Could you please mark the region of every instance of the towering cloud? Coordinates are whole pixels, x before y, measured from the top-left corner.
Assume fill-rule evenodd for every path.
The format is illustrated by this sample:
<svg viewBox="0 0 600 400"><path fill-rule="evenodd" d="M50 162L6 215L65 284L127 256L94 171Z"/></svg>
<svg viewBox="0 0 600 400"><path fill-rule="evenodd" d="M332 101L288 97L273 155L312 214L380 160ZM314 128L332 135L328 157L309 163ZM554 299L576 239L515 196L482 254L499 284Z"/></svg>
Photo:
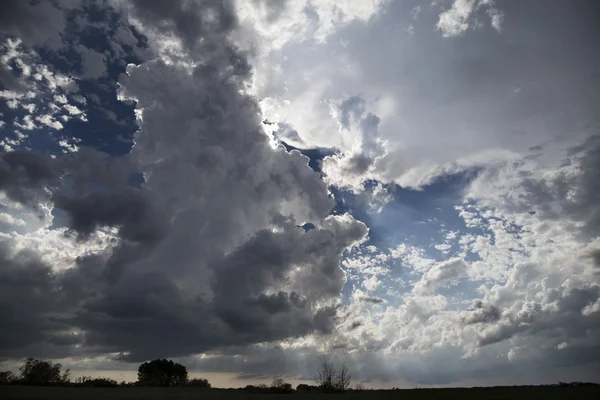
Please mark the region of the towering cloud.
<svg viewBox="0 0 600 400"><path fill-rule="evenodd" d="M58 330L41 330L10 345L12 356L24 356L42 341L52 341L57 355L73 355L72 340L54 340L54 335L78 331L78 353L110 352L123 354L121 359L140 360L158 356L184 356L226 345L244 345L327 331L335 325L336 309L345 277L339 265L345 249L365 239L367 227L348 215L328 216L334 204L324 182L308 165L308 159L297 151L287 152L283 146L273 147L263 132L257 103L245 90L253 72L244 54L227 37L238 22L231 3L223 2L133 2L124 10L148 37L158 57L138 65L129 65L121 81L120 99L136 104L139 128L131 154L116 162L109 173L98 168L108 160L92 152L52 160L28 151L7 153L1 177L2 188L11 199L34 207L37 197L49 190L54 207L64 212L67 225L79 241L92 240L98 229L115 228L116 241L102 253L81 258L76 267L62 272L48 272L52 269L19 253L6 255L7 263L31 265L27 273L48 292L56 291L71 302L69 307L52 309L53 304L32 303L30 313L25 313L24 323L51 324ZM5 293L3 303L12 315L22 295L19 291ZM135 170L143 172L145 180L138 188L126 185L127 179ZM16 337L23 324L9 324L2 334L4 339ZM162 40L173 40L175 50L161 48ZM300 227L309 222L316 227L310 231ZM28 282L14 278L15 287Z"/></svg>

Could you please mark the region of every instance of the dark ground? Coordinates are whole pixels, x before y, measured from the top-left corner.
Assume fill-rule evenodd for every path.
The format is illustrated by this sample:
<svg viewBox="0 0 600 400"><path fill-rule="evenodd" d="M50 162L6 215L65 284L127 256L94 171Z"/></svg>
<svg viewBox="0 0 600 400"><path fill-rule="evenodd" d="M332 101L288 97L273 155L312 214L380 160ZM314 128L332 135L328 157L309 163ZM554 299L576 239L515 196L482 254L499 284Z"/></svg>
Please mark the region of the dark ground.
<svg viewBox="0 0 600 400"><path fill-rule="evenodd" d="M568 400L591 399L600 400L600 386L566 388L562 387L511 387L459 389L423 389L388 391L367 391L360 393L330 394L310 393L274 394L249 393L239 390L230 390L187 388L152 388L130 387L103 388L67 387L44 387L0 386L0 399L4 400L21 399L47 399L58 400L81 399L86 400L115 399L140 400L144 399L187 400L195 399L248 400L273 400L286 399L291 400L350 399L399 399L403 400L454 399L458 400L483 399L508 400L542 400L563 399Z"/></svg>

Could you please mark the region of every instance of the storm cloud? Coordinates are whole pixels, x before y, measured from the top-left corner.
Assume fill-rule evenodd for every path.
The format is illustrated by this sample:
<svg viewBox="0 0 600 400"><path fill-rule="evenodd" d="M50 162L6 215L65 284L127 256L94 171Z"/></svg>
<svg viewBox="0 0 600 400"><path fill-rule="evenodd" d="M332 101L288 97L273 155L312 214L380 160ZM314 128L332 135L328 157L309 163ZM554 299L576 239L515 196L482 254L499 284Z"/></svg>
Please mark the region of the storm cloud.
<svg viewBox="0 0 600 400"><path fill-rule="evenodd" d="M91 240L98 230L114 228L118 241L102 254L83 257L74 268L59 274L42 265L28 274L39 274L46 291L61 290L72 302L68 310L61 310L61 327L78 330L82 351L123 353L122 360L141 360L158 356L185 356L228 345L244 345L301 336L314 332L331 332L336 316L336 305L346 277L339 266L344 249L362 241L369 230L349 215L328 216L334 204L324 182L308 166L308 159L297 151L287 152L283 146L273 148L264 134L256 101L243 91L252 71L243 53L226 36L236 25L236 16L229 2L138 2L126 9L150 35L176 37L184 50L173 63L160 58L129 66L121 81L120 97L133 101L140 114L133 152L110 169L101 169L107 158L88 152L89 157L49 159L31 152L6 153L1 185L11 199L25 204L36 201L34 193L50 190L54 207L64 212L65 223L80 241ZM40 329L37 341L51 340L66 356L71 355L71 340L47 336ZM34 340L10 343L12 356L25 356ZM49 315L34 309L24 323L53 323ZM124 184L136 168L145 175L141 187L131 187ZM17 338L23 324L10 324L4 335ZM307 231L297 226L310 221L317 228ZM208 22L203 19L206 13L215 14ZM70 184L57 184L59 177ZM183 61L197 64L191 69Z"/></svg>
<svg viewBox="0 0 600 400"><path fill-rule="evenodd" d="M598 128L594 104L598 103L598 56L595 47L597 3L441 0L427 5L418 2L292 0L62 1L4 2L0 14L0 310L0 358L10 369L21 357L53 358L74 369L134 370L136 363L159 357L176 358L194 371L239 374L231 386L282 374L309 381L323 359L347 364L356 380L379 386L517 384L592 379L600 346Z"/></svg>

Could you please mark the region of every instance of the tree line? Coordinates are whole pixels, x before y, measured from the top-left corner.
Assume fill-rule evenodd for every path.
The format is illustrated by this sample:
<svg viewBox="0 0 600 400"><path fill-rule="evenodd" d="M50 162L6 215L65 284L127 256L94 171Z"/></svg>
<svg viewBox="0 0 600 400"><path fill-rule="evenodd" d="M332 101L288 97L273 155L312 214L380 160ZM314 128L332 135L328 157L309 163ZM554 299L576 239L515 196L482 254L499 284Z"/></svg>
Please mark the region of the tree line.
<svg viewBox="0 0 600 400"><path fill-rule="evenodd" d="M0 384L32 385L39 386L82 386L105 387L130 386L190 386L207 388L211 387L209 380L202 378L189 379L186 367L171 360L159 359L141 364L138 369L138 380L133 383L123 381L119 383L115 380L105 377L93 378L85 375L72 380L69 368L63 371L61 363L54 363L47 361L28 358L20 368L18 374L8 371L0 371Z"/></svg>
<svg viewBox="0 0 600 400"><path fill-rule="evenodd" d="M207 379L201 378L189 379L187 368L183 365L172 360L158 359L142 363L138 368L137 381L133 383L124 381L120 383L110 378L82 376L72 380L69 368L63 371L62 364L32 358L28 358L20 368L18 374L8 371L0 371L0 384L59 386L81 386L104 387L131 386L155 386L168 387L189 386L209 389L211 385ZM329 362L325 362L320 365L316 378L317 386L301 384L296 387L296 391L343 392L350 388L350 375L345 364L338 368ZM270 386L266 384L250 385L246 386L244 390L254 392L289 393L294 392L292 385L280 377L275 377ZM362 389L359 384L356 389Z"/></svg>
<svg viewBox="0 0 600 400"><path fill-rule="evenodd" d="M104 387L133 386L151 386L174 387L188 386L202 388L211 388L209 381L203 378L197 378L189 379L186 367L172 360L158 359L142 363L138 368L138 378L136 382L118 382L110 378L103 377L95 378L84 376L72 380L69 368L63 371L61 364L52 362L28 358L20 368L18 374L8 371L0 371L0 384L59 386L81 386ZM274 378L270 385L265 384L251 385L246 386L243 390L258 393L291 393L295 391L302 392L337 393L349 391L361 391L366 390L361 383L356 384L354 388L350 388L351 378L348 368L342 364L339 368L329 362L323 362L319 367L315 379L316 385L299 384L294 391L291 384L279 377ZM572 382L568 383L560 382L559 384L538 386L567 387L598 386L598 383L582 382Z"/></svg>

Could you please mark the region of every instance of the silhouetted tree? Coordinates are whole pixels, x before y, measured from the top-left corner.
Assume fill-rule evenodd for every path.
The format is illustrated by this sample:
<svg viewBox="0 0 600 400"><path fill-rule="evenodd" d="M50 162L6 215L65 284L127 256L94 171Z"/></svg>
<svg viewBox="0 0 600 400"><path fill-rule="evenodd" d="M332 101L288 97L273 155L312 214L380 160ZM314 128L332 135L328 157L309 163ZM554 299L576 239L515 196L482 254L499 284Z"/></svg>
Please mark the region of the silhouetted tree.
<svg viewBox="0 0 600 400"><path fill-rule="evenodd" d="M62 373L61 378L61 383L70 383L71 379L71 374L70 369L67 369Z"/></svg>
<svg viewBox="0 0 600 400"><path fill-rule="evenodd" d="M187 384L189 386L200 387L207 388L211 388L211 385L207 379L201 378L196 378L189 380Z"/></svg>
<svg viewBox="0 0 600 400"><path fill-rule="evenodd" d="M53 384L68 383L70 379L70 372L68 369L61 374L62 365L58 363L54 364L50 362L38 360L31 358L27 358L23 366L20 367L21 379L24 384L31 385L44 385Z"/></svg>
<svg viewBox="0 0 600 400"><path fill-rule="evenodd" d="M320 366L316 380L318 385L322 391L327 392L331 392L335 391L335 381L336 371L333 363L325 361Z"/></svg>
<svg viewBox="0 0 600 400"><path fill-rule="evenodd" d="M316 392L320 391L320 388L317 386L310 385L304 384L300 384L296 387L296 391L301 392Z"/></svg>
<svg viewBox="0 0 600 400"><path fill-rule="evenodd" d="M347 366L343 364L335 376L335 380L334 385L337 391L345 392L350 386L351 378Z"/></svg>
<svg viewBox="0 0 600 400"><path fill-rule="evenodd" d="M110 378L102 378L104 377L96 378L92 378L88 376L83 376L75 380L75 384L82 386L97 387L118 387L118 382Z"/></svg>
<svg viewBox="0 0 600 400"><path fill-rule="evenodd" d="M347 390L350 386L351 377L347 367L344 363L338 371L332 363L325 361L320 366L316 380L320 389L324 392L342 392Z"/></svg>
<svg viewBox="0 0 600 400"><path fill-rule="evenodd" d="M17 378L13 372L9 371L0 371L0 384L6 384L13 383Z"/></svg>
<svg viewBox="0 0 600 400"><path fill-rule="evenodd" d="M271 388L272 388L279 392L285 392L283 393L291 392L293 391L292 386L290 383L286 382L280 377L275 377L277 378L274 378L271 384Z"/></svg>
<svg viewBox="0 0 600 400"><path fill-rule="evenodd" d="M186 384L188 380L188 375L186 367L171 360L161 359L157 359L152 361L141 364L138 369L138 382L140 385L151 386L180 386Z"/></svg>
<svg viewBox="0 0 600 400"><path fill-rule="evenodd" d="M82 385L91 380L93 379L89 376L84 376L86 375L82 376L81 376L75 379L74 383L77 385Z"/></svg>

